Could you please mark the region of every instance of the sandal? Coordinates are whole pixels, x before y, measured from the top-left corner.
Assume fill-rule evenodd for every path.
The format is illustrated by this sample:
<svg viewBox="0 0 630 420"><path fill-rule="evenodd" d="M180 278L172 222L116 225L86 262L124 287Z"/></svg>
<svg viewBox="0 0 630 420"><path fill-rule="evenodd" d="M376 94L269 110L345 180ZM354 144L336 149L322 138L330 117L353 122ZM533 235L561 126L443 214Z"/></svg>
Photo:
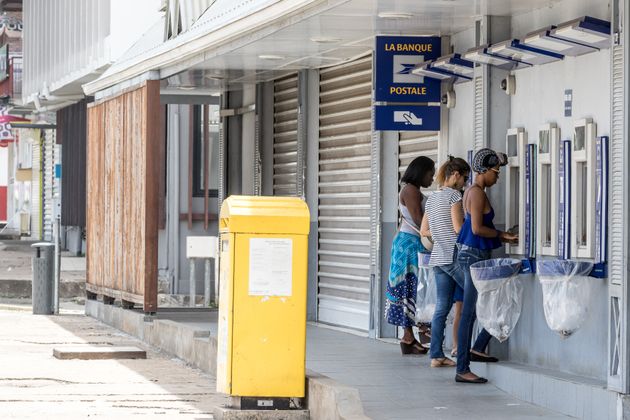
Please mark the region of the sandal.
<svg viewBox="0 0 630 420"><path fill-rule="evenodd" d="M413 343L405 343L401 341L400 344L401 351L403 355L421 355L425 354L429 351L421 345L418 341L414 339Z"/></svg>
<svg viewBox="0 0 630 420"><path fill-rule="evenodd" d="M452 349L451 354L450 352L451 357L457 357L457 349L455 348L456 349Z"/></svg>
<svg viewBox="0 0 630 420"><path fill-rule="evenodd" d="M445 358L436 358L431 360L431 364L429 365L433 368L448 367L455 367L456 363L452 360L448 358L444 357Z"/></svg>
<svg viewBox="0 0 630 420"><path fill-rule="evenodd" d="M477 377L473 379L468 379L459 374L456 374L455 379L455 381L461 383L480 384L484 384L488 382L489 381L485 378L481 377Z"/></svg>
<svg viewBox="0 0 630 420"><path fill-rule="evenodd" d="M426 347L430 346L431 336L431 331L430 324L422 323L418 324L419 336L419 340L423 347Z"/></svg>
<svg viewBox="0 0 630 420"><path fill-rule="evenodd" d="M470 361L475 362L495 363L498 362L498 358L481 353L481 354L470 351Z"/></svg>

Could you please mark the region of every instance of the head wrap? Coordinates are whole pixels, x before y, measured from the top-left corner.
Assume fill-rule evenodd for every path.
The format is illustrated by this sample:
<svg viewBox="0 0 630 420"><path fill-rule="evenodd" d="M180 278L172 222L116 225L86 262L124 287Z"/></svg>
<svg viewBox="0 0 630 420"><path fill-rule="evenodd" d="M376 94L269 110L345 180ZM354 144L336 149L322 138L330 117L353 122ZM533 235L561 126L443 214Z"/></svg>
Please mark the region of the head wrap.
<svg viewBox="0 0 630 420"><path fill-rule="evenodd" d="M478 151L474 156L472 163L472 168L474 172L480 173L484 173L491 168L498 166L505 166L507 163L507 157L504 153L496 152L488 148L485 148Z"/></svg>

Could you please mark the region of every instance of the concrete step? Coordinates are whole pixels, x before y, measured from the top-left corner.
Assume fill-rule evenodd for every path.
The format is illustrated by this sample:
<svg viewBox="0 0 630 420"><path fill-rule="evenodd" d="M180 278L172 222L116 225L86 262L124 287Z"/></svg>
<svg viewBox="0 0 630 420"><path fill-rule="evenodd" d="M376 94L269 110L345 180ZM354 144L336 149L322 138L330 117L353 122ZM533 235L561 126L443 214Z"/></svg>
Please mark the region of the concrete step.
<svg viewBox="0 0 630 420"><path fill-rule="evenodd" d="M502 361L498 363L476 363L472 370L476 373L487 378L497 387L521 400L541 406L569 416L587 420L612 420L617 418L617 407L620 394L606 388L605 382L541 368Z"/></svg>
<svg viewBox="0 0 630 420"><path fill-rule="evenodd" d="M129 346L116 346L112 347L88 345L84 345L82 346L69 346L54 348L53 351L53 356L58 359L67 360L71 359L90 360L123 359L146 359L146 351L137 347Z"/></svg>

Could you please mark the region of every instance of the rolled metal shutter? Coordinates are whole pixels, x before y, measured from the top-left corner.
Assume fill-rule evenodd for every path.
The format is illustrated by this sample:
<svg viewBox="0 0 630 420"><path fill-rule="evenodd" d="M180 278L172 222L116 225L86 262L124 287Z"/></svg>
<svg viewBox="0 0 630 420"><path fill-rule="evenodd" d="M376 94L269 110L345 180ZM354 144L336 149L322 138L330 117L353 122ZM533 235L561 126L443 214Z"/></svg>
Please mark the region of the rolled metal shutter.
<svg viewBox="0 0 630 420"><path fill-rule="evenodd" d="M297 160L298 138L298 73L274 81L274 136L273 169L273 191L275 196L298 196L297 185Z"/></svg>
<svg viewBox="0 0 630 420"><path fill-rule="evenodd" d="M624 367L628 365L627 341L627 333L622 326L626 315L628 302L624 303L627 293L623 285L627 280L627 250L628 220L627 195L626 191L628 179L627 171L626 118L627 113L625 72L626 66L624 45L614 45L611 51L611 73L612 79L611 96L610 176L609 216L608 225L619 228L609 229L609 277L609 314L608 371L608 388L623 393L628 393L628 372Z"/></svg>
<svg viewBox="0 0 630 420"><path fill-rule="evenodd" d="M483 68L477 70L479 74L474 79L474 99L473 122L474 151L477 151L485 147L486 143L486 121L487 115L486 111L487 95L487 70L484 65Z"/></svg>
<svg viewBox="0 0 630 420"><path fill-rule="evenodd" d="M56 149L55 138L55 130L44 130L43 153L43 169L42 173L43 191L43 227L42 238L46 241L52 241L54 204L54 174Z"/></svg>
<svg viewBox="0 0 630 420"><path fill-rule="evenodd" d="M436 171L439 166L439 132L417 132L412 131L408 132L399 132L399 181L411 162L415 157L424 156L431 158L436 164ZM428 192L437 190L437 183L435 182L430 188L423 190Z"/></svg>
<svg viewBox="0 0 630 420"><path fill-rule="evenodd" d="M33 141L32 150L32 172L31 195L31 221L30 225L31 231L31 239L38 240L42 238L42 170L42 147L41 134L40 130L33 130L30 134Z"/></svg>
<svg viewBox="0 0 630 420"><path fill-rule="evenodd" d="M318 221L318 321L363 330L369 330L370 312L370 200L371 114L372 57L368 56L352 62L320 71L320 83Z"/></svg>

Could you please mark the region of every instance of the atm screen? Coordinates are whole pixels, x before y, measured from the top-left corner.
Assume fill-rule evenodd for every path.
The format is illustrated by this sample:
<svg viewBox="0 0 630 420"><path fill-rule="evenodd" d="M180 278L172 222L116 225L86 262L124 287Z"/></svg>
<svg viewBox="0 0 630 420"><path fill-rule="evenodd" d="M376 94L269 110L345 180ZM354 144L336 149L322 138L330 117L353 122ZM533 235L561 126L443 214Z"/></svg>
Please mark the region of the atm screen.
<svg viewBox="0 0 630 420"><path fill-rule="evenodd" d="M586 127L582 126L577 126L579 127L575 127L574 138L574 150L577 151L584 150L585 148L585 131Z"/></svg>

